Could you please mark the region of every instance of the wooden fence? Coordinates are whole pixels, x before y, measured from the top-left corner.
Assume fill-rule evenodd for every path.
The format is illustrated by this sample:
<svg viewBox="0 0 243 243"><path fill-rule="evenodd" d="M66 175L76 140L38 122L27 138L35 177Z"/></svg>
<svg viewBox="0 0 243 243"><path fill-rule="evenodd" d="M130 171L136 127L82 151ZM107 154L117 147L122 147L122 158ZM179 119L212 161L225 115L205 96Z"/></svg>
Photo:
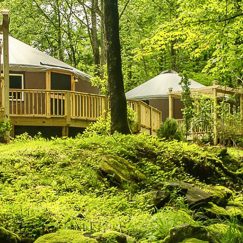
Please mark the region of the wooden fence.
<svg viewBox="0 0 243 243"><path fill-rule="evenodd" d="M77 92L69 91L50 91L37 89L35 90L29 89L19 90L10 90L9 95L10 104L9 102L11 119L20 117L49 118L63 118L70 122L70 121L75 120L96 121L98 117L99 117L107 111L108 107L108 101L107 97L100 95ZM161 112L141 101L128 101L129 106L134 110L139 130L152 134L154 134L159 127L161 122Z"/></svg>

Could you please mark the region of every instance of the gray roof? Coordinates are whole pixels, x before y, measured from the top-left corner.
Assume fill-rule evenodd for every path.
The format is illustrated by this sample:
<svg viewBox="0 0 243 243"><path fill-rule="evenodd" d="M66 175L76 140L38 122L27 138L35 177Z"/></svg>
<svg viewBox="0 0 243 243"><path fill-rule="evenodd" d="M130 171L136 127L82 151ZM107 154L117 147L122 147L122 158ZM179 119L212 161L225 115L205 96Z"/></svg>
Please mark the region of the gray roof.
<svg viewBox="0 0 243 243"><path fill-rule="evenodd" d="M126 98L129 99L145 100L147 99L166 98L168 97L169 89L172 88L174 92L175 91L180 91L182 90L180 85L181 77L174 71L169 70L163 72L157 76L151 79L139 86L131 90L126 93ZM195 81L190 79L191 84L189 88L200 88L205 86Z"/></svg>
<svg viewBox="0 0 243 243"><path fill-rule="evenodd" d="M9 37L9 54L10 70L15 71L35 71L58 70L65 70L74 73L77 77L81 77L89 80L90 76L89 75L77 69L76 69L69 65L59 60L24 43L10 36ZM2 37L0 34L0 38L2 39Z"/></svg>

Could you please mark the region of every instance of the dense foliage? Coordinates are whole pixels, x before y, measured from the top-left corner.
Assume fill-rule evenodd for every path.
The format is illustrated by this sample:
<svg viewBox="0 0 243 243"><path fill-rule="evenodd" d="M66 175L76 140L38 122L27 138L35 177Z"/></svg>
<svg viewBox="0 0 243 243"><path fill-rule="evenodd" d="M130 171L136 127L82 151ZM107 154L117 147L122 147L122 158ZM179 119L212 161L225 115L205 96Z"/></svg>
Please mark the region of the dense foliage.
<svg viewBox="0 0 243 243"><path fill-rule="evenodd" d="M174 69L179 72L187 71L189 77L205 84L210 84L215 79L222 84L235 85L242 85L241 61L242 55L242 1L234 0L227 1L213 0L209 1L201 0L171 0L167 1L155 0L137 0L133 1L127 0L120 0L119 4L120 20L120 32L122 48L123 70L126 89L128 90L156 75L166 69ZM104 77L105 54L103 0L57 0L53 1L39 0L2 0L0 6L11 9L11 35L48 53L86 72Z"/></svg>
<svg viewBox="0 0 243 243"><path fill-rule="evenodd" d="M180 141L183 140L183 134L178 125L177 121L174 119L166 119L164 123L163 124L162 122L160 127L157 131L157 135L160 139L161 138L168 140L176 140Z"/></svg>
<svg viewBox="0 0 243 243"><path fill-rule="evenodd" d="M17 234L22 238L36 239L38 236L58 230L77 230L91 234L108 230L121 232L129 236L136 241L156 242L165 238L172 227L189 224L193 227L206 227L206 229L215 231L214 223L221 225L217 231L217 236L225 243L232 229L234 230L234 239L240 239L240 222L242 218L242 199L237 192L241 189L242 181L242 157L237 159L229 155L227 151L216 148L205 148L176 141L162 142L155 138L144 135L123 135L105 136L87 133L74 139L55 139L48 141L42 138L33 139L24 134L8 145L0 145L0 193L0 222L3 227ZM188 182L207 191L212 191L214 195L209 203L203 208L196 206L191 207L184 196L183 190L173 184L181 181ZM215 217L215 207L220 213ZM162 200L166 191L166 201ZM222 186L227 186L230 190ZM194 212L193 207L197 208Z"/></svg>

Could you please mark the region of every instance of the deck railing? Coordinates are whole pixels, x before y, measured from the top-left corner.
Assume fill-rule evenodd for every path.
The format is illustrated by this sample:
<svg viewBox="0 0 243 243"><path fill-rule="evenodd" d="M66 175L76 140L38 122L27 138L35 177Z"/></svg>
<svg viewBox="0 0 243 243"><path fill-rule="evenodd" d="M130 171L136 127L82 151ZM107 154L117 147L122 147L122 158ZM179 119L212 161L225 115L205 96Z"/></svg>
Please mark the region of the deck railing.
<svg viewBox="0 0 243 243"><path fill-rule="evenodd" d="M128 101L129 106L135 111L136 117L137 122L140 128L139 129L139 130L146 131L150 131L150 133L153 133L157 131L157 130L160 126L162 118L161 113L160 111L153 107L141 101L130 101L132 100Z"/></svg>
<svg viewBox="0 0 243 243"><path fill-rule="evenodd" d="M68 121L77 119L91 121L96 121L98 117L99 117L107 111L108 107L108 102L107 97L100 95L69 91L51 91L35 89L37 90L28 89L20 90L14 89L16 90L10 90L9 94L10 104L10 117L29 117L58 118L64 118ZM161 121L161 112L141 101L127 101L131 108L135 111L137 124L141 131L146 130L152 134L159 128Z"/></svg>

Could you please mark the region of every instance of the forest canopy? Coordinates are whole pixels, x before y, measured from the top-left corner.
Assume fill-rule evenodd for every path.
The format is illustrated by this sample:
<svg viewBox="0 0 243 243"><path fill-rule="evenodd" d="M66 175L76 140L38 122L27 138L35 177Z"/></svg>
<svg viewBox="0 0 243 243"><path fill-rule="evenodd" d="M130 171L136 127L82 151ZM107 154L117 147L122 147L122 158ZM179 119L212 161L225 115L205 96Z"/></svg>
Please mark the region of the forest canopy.
<svg viewBox="0 0 243 243"><path fill-rule="evenodd" d="M214 79L221 84L226 84L231 86L242 85L242 38L243 34L242 21L242 1L236 0L182 0L119 0L120 32L125 88L128 90L142 83L166 69L173 69L179 72L186 71L191 77L204 84L212 84ZM104 67L106 63L105 50L103 0L55 0L51 1L41 0L5 0L0 3L0 8L8 8L11 12L11 19L10 32L12 36L80 69L92 75L104 76Z"/></svg>

